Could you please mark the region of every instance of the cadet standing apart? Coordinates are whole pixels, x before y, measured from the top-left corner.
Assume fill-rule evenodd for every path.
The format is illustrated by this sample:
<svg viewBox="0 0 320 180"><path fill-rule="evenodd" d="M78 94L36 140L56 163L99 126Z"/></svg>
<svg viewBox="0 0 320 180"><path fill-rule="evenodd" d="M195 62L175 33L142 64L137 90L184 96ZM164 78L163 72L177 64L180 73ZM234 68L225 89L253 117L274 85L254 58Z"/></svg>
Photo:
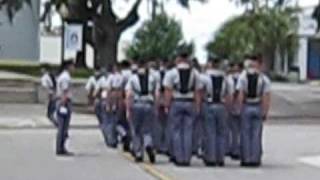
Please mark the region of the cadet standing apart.
<svg viewBox="0 0 320 180"><path fill-rule="evenodd" d="M192 143L193 127L197 112L199 112L200 107L196 107L195 101L195 91L196 85L199 81L199 75L197 71L191 66L188 59L188 55L183 53L176 60L176 67L171 70L167 72L164 81L166 101L166 112L169 112L169 118L172 124L172 141L173 151L171 155L176 165L181 166L189 166L191 161L192 153Z"/></svg>
<svg viewBox="0 0 320 180"><path fill-rule="evenodd" d="M68 135L69 126L71 118L72 110L72 102L71 97L72 99L71 88L71 77L70 73L73 71L74 67L73 61L70 60L62 63L62 70L57 80L57 95L58 99L57 108L57 120L58 128L56 146L56 154L59 155L72 155L67 150L65 146Z"/></svg>
<svg viewBox="0 0 320 180"><path fill-rule="evenodd" d="M241 128L241 165L244 166L257 167L261 165L262 155L262 141L263 121L267 119L270 103L270 99L271 83L269 79L262 71L262 66L263 62L261 57L257 56L251 58L250 67L240 75L239 80L237 87L239 91L239 102L241 106L242 111Z"/></svg>
<svg viewBox="0 0 320 180"><path fill-rule="evenodd" d="M43 67L41 71L42 71L41 83L42 87L43 87L47 90L48 96L47 115L48 119L56 126L57 126L57 122L55 117L56 107L56 79L55 75L51 72L50 73L49 67Z"/></svg>
<svg viewBox="0 0 320 180"><path fill-rule="evenodd" d="M207 68L205 75L206 76L203 84L205 92L204 94L206 103L205 109L204 130L204 140L203 144L204 148L204 152L203 156L205 164L208 166L224 166L224 160L226 149L226 143L227 119L228 113L227 109L230 105L232 96L233 82L228 79L225 73L221 70L219 68L220 59L216 58L209 58Z"/></svg>
<svg viewBox="0 0 320 180"><path fill-rule="evenodd" d="M142 162L145 149L149 157L151 163L155 163L155 155L153 141L152 137L153 135L153 130L155 115L155 107L154 102L156 98L159 86L159 82L157 82L157 78L148 69L144 60L140 60L138 67L137 74L132 75L129 80L126 87L127 101L127 110L128 120L132 122L133 134L133 151L135 158L136 162Z"/></svg>

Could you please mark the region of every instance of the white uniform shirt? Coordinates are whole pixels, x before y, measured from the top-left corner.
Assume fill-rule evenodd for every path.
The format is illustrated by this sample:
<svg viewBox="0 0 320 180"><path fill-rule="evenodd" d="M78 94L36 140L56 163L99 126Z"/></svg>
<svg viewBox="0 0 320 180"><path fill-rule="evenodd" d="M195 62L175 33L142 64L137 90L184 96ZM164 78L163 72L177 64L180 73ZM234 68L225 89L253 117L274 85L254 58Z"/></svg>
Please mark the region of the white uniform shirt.
<svg viewBox="0 0 320 180"><path fill-rule="evenodd" d="M72 97L71 90L71 76L69 72L65 70L65 71L62 72L57 79L57 95L58 97L62 97L65 93L67 93L67 97L71 98Z"/></svg>
<svg viewBox="0 0 320 180"><path fill-rule="evenodd" d="M233 94L234 84L231 78L228 78L223 71L219 70L215 70L211 69L212 70L207 70L205 74L203 75L202 76L202 86L204 86L200 88L205 90L205 97L209 97L208 98L207 100L211 101L213 89L214 88L212 82L211 77L212 75L217 76L221 76L224 78L223 81L220 97L222 101L224 97L228 95L232 95Z"/></svg>
<svg viewBox="0 0 320 180"><path fill-rule="evenodd" d="M90 91L95 89L97 82L96 78L94 77L96 76L91 76L88 80L86 85L85 88L87 91L87 92L91 92Z"/></svg>
<svg viewBox="0 0 320 180"><path fill-rule="evenodd" d="M109 75L106 81L106 85L104 86L106 86L108 90L117 89L122 89L124 82L124 78L121 73L114 73Z"/></svg>
<svg viewBox="0 0 320 180"><path fill-rule="evenodd" d="M41 85L45 88L50 92L51 92L54 87L54 85L50 76L49 73L45 73L41 78Z"/></svg>
<svg viewBox="0 0 320 180"><path fill-rule="evenodd" d="M138 74L134 74L130 77L125 89L127 90L125 91L130 91L133 95L134 100L139 100L154 101L154 96L156 91L158 91L160 87L160 83L154 73L149 73L148 84L149 94L144 96L140 96L139 91L140 93L141 89Z"/></svg>
<svg viewBox="0 0 320 180"><path fill-rule="evenodd" d="M259 73L258 85L257 89L258 93L258 96L256 100L252 100L257 102L260 101L261 96L265 94L265 93L269 93L271 90L271 82L269 78L264 74L263 73ZM240 74L237 86L237 90L243 91L245 93L249 92L248 91L248 81L247 77L248 71L249 70L244 71Z"/></svg>
<svg viewBox="0 0 320 180"><path fill-rule="evenodd" d="M124 82L123 83L123 88L125 88L127 83L129 79L132 74L132 73L131 69L125 69L121 71L121 73L123 77Z"/></svg>
<svg viewBox="0 0 320 180"><path fill-rule="evenodd" d="M190 68L190 65L186 63L180 63L174 68L168 71L167 72L164 78L163 85L167 88L173 89L173 97L176 98L183 98L192 99L194 96L194 91L190 90L190 92L183 94L177 89L174 88L178 86L179 86L180 82L179 71L177 70L182 69L186 69ZM200 86L196 84L200 83L201 85L201 81L200 76L198 71L194 69L192 69L189 83L189 87L194 85L195 89Z"/></svg>

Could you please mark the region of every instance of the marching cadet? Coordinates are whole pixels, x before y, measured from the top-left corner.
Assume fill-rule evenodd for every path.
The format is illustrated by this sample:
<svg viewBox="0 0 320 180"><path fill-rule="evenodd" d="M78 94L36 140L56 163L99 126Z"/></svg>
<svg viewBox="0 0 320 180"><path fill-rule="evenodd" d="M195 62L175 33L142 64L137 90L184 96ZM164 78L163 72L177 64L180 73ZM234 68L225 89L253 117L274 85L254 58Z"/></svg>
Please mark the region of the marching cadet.
<svg viewBox="0 0 320 180"><path fill-rule="evenodd" d="M131 66L132 66L130 62L126 60L123 60L121 63L121 74L123 78L123 81L122 88L124 103L123 101L122 105L119 110L120 111L119 115L120 115L117 128L117 132L121 139L123 144L123 151L128 152L130 151L130 147L132 136L132 127L127 119L126 110L126 106L125 97L126 95L125 88L129 79L133 73L132 72Z"/></svg>
<svg viewBox="0 0 320 180"><path fill-rule="evenodd" d="M163 154L168 154L169 149L169 129L167 125L168 124L168 120L167 115L164 110L165 110L164 91L163 81L166 73L167 71L167 60L163 59L159 62L158 80L160 83L160 87L159 96L157 100L156 101L156 108L157 106L156 113L157 113L155 125L154 130L155 130L155 134L154 139L156 148L158 153Z"/></svg>
<svg viewBox="0 0 320 180"><path fill-rule="evenodd" d="M242 116L241 121L241 166L258 167L261 165L262 151L262 139L263 123L266 119L268 114L270 104L270 100L271 82L267 76L262 72L262 66L263 62L261 57L257 56L251 57L250 67L240 75L238 85L237 83L237 88L239 91L239 99L240 107L242 111L241 116Z"/></svg>
<svg viewBox="0 0 320 180"><path fill-rule="evenodd" d="M42 87L43 87L47 90L48 96L47 115L48 119L57 127L57 122L55 117L56 103L56 79L55 75L51 72L50 71L48 66L44 66L41 71L42 71L41 83Z"/></svg>
<svg viewBox="0 0 320 180"><path fill-rule="evenodd" d="M229 154L232 160L239 160L240 156L240 121L241 123L240 115L240 111L238 111L238 93L239 95L237 88L236 90L236 86L238 82L240 74L242 71L242 63L233 63L231 64L230 65L230 69L228 78L230 78L230 81L233 81L234 87L233 92L233 96L232 100L233 100L232 106L229 113L228 121L229 129L229 133L227 138L229 138L229 147L228 145L229 150Z"/></svg>
<svg viewBox="0 0 320 180"><path fill-rule="evenodd" d="M221 70L219 70L220 59L216 58L209 58L205 74L205 78L202 85L205 91L204 96L206 99L206 106L204 124L204 152L203 156L205 165L210 166L224 166L224 160L226 148L226 133L227 109L230 105L232 96L233 82L228 79L225 73Z"/></svg>
<svg viewBox="0 0 320 180"><path fill-rule="evenodd" d="M98 69L96 69L94 73L94 75L90 76L90 77L87 82L85 88L87 92L88 102L88 104L89 106L93 105L95 100L94 93L96 86L97 82L100 78L102 75L101 71Z"/></svg>
<svg viewBox="0 0 320 180"><path fill-rule="evenodd" d="M197 112L199 112L200 107L195 107L195 93L196 83L199 82L199 77L198 72L190 65L187 53L182 53L177 57L176 62L176 67L169 71L167 73L164 79L164 85L165 89L166 103L165 111L169 112L170 126L172 126L172 141L173 151L171 157L175 164L179 166L189 166L191 161L192 153L192 143L193 127Z"/></svg>
<svg viewBox="0 0 320 180"><path fill-rule="evenodd" d="M205 104L201 103L200 113L197 114L196 119L194 122L194 127L193 125L194 130L193 131L193 154L198 156L200 159L202 155L202 141L203 131L203 127L204 111L203 113L204 107L203 109L204 105ZM192 61L192 66L197 70L199 74L199 79L201 83L204 75L198 60L197 58L193 58ZM202 91L199 93L203 93Z"/></svg>
<svg viewBox="0 0 320 180"><path fill-rule="evenodd" d="M103 119L102 125L105 137L106 143L109 147L116 148L118 143L117 134L117 126L119 119L121 111L120 110L121 107L123 102L123 93L122 89L123 83L124 80L119 67L116 63L116 65L114 65L111 73L108 77L106 81L106 85L105 85L107 92L107 97L105 109L105 115Z"/></svg>
<svg viewBox="0 0 320 180"><path fill-rule="evenodd" d="M101 67L100 72L100 76L97 80L94 92L95 106L95 113L97 117L99 124L100 125L101 125L103 121L103 116L104 108L102 107L105 107L106 103L107 94L106 87L107 74L105 69Z"/></svg>
<svg viewBox="0 0 320 180"><path fill-rule="evenodd" d="M57 120L58 128L56 146L56 154L59 155L72 155L72 153L68 152L65 146L66 141L68 137L68 134L69 126L71 118L72 110L72 102L71 97L72 99L71 88L71 77L70 73L72 72L74 68L74 64L72 60L67 61L63 62L62 66L62 70L60 74L57 79L57 95L58 99L57 112Z"/></svg>
<svg viewBox="0 0 320 180"><path fill-rule="evenodd" d="M127 110L128 120L132 122L133 127L133 151L135 158L136 162L142 162L145 149L149 157L150 162L153 163L155 162L155 155L152 137L153 135L153 127L155 115L154 102L158 93L157 93L159 86L159 82L157 82L157 78L152 74L150 72L144 60L140 60L138 66L137 73L131 76L128 82L126 87L127 101Z"/></svg>

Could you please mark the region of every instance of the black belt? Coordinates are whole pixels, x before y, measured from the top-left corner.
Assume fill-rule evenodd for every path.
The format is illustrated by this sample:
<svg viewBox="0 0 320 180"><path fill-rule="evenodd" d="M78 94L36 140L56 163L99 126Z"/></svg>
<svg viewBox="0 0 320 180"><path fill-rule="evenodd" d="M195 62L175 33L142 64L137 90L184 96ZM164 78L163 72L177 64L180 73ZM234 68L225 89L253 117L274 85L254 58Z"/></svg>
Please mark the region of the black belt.
<svg viewBox="0 0 320 180"><path fill-rule="evenodd" d="M193 98L175 98L174 101L181 102L193 102Z"/></svg>
<svg viewBox="0 0 320 180"><path fill-rule="evenodd" d="M243 104L250 105L261 105L261 102L246 102Z"/></svg>
<svg viewBox="0 0 320 180"><path fill-rule="evenodd" d="M134 103L143 103L152 104L150 105L154 104L154 101L150 100L134 100Z"/></svg>
<svg viewBox="0 0 320 180"><path fill-rule="evenodd" d="M217 104L215 105L220 105L224 103L222 102L211 102L207 101L207 104L213 105Z"/></svg>

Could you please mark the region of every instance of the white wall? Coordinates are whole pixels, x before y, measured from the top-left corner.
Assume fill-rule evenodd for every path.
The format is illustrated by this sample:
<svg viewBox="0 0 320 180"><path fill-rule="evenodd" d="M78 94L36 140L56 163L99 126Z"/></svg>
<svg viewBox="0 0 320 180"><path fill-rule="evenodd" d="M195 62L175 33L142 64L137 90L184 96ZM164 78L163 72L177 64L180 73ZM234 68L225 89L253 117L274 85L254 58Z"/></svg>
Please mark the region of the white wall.
<svg viewBox="0 0 320 180"><path fill-rule="evenodd" d="M298 59L298 63L300 70L300 80L303 81L307 80L307 70L308 52L308 41L307 37L302 37L301 39L300 37L299 43L298 56L297 54Z"/></svg>
<svg viewBox="0 0 320 180"><path fill-rule="evenodd" d="M6 15L5 8L0 12L0 44L1 48L0 53L0 59L11 60L9 59L18 60L26 60L39 61L39 0L32 0L32 8L26 5L24 5L23 9L18 12L15 16L12 25Z"/></svg>
<svg viewBox="0 0 320 180"><path fill-rule="evenodd" d="M40 39L40 63L46 63L59 65L61 62L61 37L47 36L41 36ZM93 67L94 56L94 52L92 48L88 45L87 44L86 61L87 65L91 68ZM125 50L129 43L125 41L121 41L119 45L118 54L118 59L121 60L125 58Z"/></svg>

